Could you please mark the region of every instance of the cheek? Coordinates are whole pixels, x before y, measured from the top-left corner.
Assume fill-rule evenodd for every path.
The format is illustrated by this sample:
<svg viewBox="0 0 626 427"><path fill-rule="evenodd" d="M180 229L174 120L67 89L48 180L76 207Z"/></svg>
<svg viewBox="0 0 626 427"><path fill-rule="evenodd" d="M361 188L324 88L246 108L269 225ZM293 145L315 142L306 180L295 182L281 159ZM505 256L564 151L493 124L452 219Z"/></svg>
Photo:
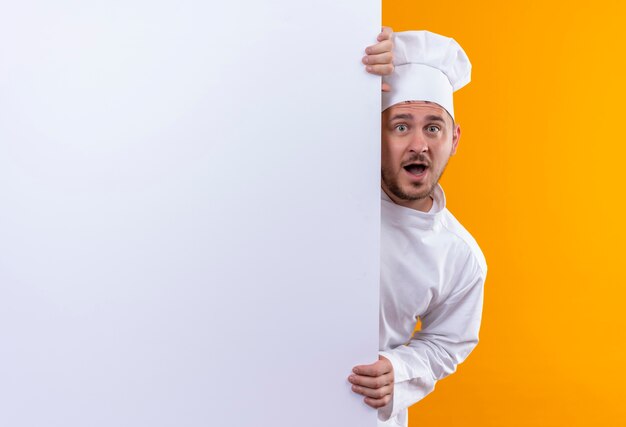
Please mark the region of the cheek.
<svg viewBox="0 0 626 427"><path fill-rule="evenodd" d="M384 146L386 145L384 143L381 148L381 161L383 164L386 163L389 157L389 152L388 147Z"/></svg>
<svg viewBox="0 0 626 427"><path fill-rule="evenodd" d="M451 155L452 155L452 145L450 144L445 143L438 147L434 156L437 159L438 163L446 163Z"/></svg>
<svg viewBox="0 0 626 427"><path fill-rule="evenodd" d="M394 168L393 163L394 165L394 157L392 151L387 147L383 146L381 154L381 165L383 169L388 171L393 169Z"/></svg>
<svg viewBox="0 0 626 427"><path fill-rule="evenodd" d="M397 168L400 162L402 156L402 152L397 145L387 143L383 141L382 145L381 154L381 162L383 166L387 169L393 168Z"/></svg>

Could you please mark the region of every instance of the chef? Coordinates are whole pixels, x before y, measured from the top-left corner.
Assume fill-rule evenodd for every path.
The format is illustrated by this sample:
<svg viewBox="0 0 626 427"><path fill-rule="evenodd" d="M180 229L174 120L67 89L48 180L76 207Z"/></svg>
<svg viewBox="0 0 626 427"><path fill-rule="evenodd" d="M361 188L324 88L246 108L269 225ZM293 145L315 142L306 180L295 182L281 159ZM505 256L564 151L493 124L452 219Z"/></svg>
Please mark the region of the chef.
<svg viewBox="0 0 626 427"><path fill-rule="evenodd" d="M487 269L485 260L478 244L446 207L445 195L438 182L451 156L455 155L462 131L454 119L453 92L470 82L471 65L464 51L453 39L425 31L395 32L393 51L393 73L383 76L382 110L381 229L380 340L379 360L374 364L356 366L348 378L353 391L363 396L366 404L378 409L378 426L408 426L408 407L422 399L433 390L437 381L454 372L477 344L482 310L483 290ZM422 326L415 332L418 320Z"/></svg>

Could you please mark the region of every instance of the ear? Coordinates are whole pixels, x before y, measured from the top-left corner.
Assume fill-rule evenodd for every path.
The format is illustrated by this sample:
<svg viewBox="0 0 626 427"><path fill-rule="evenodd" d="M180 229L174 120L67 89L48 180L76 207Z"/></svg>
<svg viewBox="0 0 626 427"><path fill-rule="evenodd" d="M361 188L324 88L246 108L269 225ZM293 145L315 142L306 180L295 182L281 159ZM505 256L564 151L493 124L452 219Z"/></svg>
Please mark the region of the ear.
<svg viewBox="0 0 626 427"><path fill-rule="evenodd" d="M452 147L450 155L452 156L452 155L456 154L457 149L461 134L461 130L460 125L456 124L453 130L452 141Z"/></svg>

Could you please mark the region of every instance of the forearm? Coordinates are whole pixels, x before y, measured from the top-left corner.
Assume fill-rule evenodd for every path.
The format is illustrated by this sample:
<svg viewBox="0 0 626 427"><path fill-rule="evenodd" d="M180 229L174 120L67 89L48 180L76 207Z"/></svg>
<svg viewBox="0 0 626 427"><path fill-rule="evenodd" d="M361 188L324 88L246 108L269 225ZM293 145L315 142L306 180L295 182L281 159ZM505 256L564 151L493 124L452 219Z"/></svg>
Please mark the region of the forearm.
<svg viewBox="0 0 626 427"><path fill-rule="evenodd" d="M433 390L437 381L456 371L458 364L464 361L477 344L482 310L484 275L478 277L468 286L458 293L450 297L444 302L433 307L422 319L422 328L409 343L392 349L378 352L392 363L394 374L394 393L392 402L379 412L379 417L383 420L393 416L422 399Z"/></svg>
<svg viewBox="0 0 626 427"><path fill-rule="evenodd" d="M450 343L442 344L435 339L421 337L411 341L408 345L398 347L392 350L379 352L379 354L389 359L393 367L394 373L394 393L392 401L379 415L383 421L393 416L421 400L434 390L437 381L455 372L457 367L478 343L478 339L466 341L462 343Z"/></svg>

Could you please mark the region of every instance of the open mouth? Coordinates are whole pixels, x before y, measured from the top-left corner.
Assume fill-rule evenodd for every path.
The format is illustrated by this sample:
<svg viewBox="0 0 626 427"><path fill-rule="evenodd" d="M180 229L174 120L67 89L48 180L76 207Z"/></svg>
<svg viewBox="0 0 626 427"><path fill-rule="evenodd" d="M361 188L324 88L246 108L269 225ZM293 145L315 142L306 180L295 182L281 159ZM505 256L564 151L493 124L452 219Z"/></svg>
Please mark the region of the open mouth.
<svg viewBox="0 0 626 427"><path fill-rule="evenodd" d="M404 169L408 172L413 175L420 175L426 171L427 167L425 164L419 163L415 163L404 166Z"/></svg>

